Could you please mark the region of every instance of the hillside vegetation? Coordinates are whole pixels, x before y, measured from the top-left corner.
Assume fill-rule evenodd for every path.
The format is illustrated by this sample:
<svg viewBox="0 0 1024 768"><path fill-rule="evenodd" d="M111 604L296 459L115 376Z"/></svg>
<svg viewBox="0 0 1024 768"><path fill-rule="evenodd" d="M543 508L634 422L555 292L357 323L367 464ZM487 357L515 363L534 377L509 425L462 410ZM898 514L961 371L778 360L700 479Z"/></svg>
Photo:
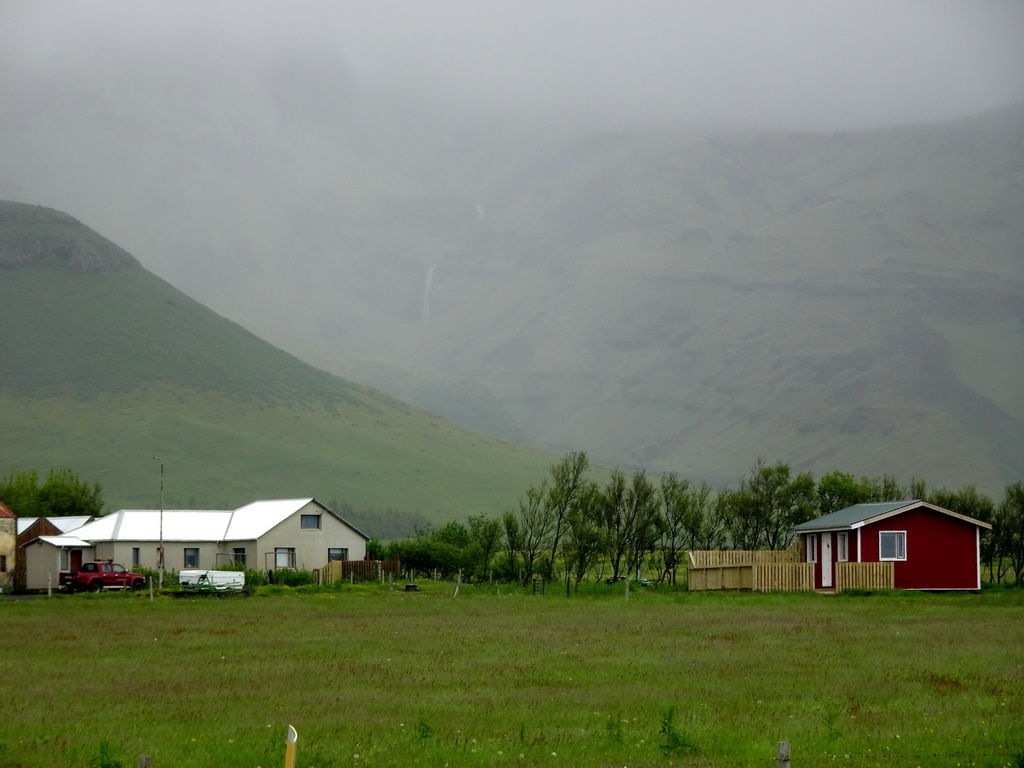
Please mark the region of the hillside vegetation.
<svg viewBox="0 0 1024 768"><path fill-rule="evenodd" d="M146 271L114 245L66 215L34 206L0 203L0 235L17 230L26 242L54 241L33 258L10 258L0 270L0 306L5 307L0 339L4 363L0 377L0 469L4 471L70 467L89 480L100 481L109 507L155 507L159 502L158 454L166 463L166 502L169 507L234 507L257 498L315 496L346 511L372 535L386 536L409 532L414 523L511 509L520 490L544 472L550 458L540 451L463 430L369 388L350 383L301 362L210 311ZM72 266L74 245L92 242L94 253L116 256L85 270ZM9 239L0 244L0 252L17 253Z"/></svg>

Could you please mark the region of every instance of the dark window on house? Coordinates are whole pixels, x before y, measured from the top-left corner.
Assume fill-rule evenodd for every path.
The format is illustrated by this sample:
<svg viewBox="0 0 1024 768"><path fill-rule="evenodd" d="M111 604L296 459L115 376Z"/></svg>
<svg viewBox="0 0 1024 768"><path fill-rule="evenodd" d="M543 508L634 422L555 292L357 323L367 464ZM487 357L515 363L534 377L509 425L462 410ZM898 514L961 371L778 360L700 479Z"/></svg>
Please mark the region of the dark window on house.
<svg viewBox="0 0 1024 768"><path fill-rule="evenodd" d="M328 561L348 561L348 548L328 548Z"/></svg>
<svg viewBox="0 0 1024 768"><path fill-rule="evenodd" d="M879 561L906 561L906 531L881 531L879 534Z"/></svg>
<svg viewBox="0 0 1024 768"><path fill-rule="evenodd" d="M184 568L199 568L199 548L189 548L184 548Z"/></svg>
<svg viewBox="0 0 1024 768"><path fill-rule="evenodd" d="M300 524L302 529L321 529L321 515L317 514L302 514Z"/></svg>
<svg viewBox="0 0 1024 768"><path fill-rule="evenodd" d="M837 533L837 561L842 562L847 562L849 557L848 546L848 533L844 532Z"/></svg>
<svg viewBox="0 0 1024 768"><path fill-rule="evenodd" d="M232 556L235 563L241 565L245 565L247 561L247 556L245 548L234 548Z"/></svg>
<svg viewBox="0 0 1024 768"><path fill-rule="evenodd" d="M286 548L280 547L275 549L275 568L285 568L296 569L296 552L295 548Z"/></svg>
<svg viewBox="0 0 1024 768"><path fill-rule="evenodd" d="M132 566L137 568L140 564L140 548L136 547L132 547Z"/></svg>

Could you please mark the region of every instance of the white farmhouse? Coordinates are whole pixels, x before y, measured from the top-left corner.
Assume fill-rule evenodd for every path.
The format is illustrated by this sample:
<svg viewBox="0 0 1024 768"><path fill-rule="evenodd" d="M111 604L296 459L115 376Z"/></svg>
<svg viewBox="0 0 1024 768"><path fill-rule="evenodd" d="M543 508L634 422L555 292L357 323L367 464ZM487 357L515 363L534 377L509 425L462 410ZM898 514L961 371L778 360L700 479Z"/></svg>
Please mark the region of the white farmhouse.
<svg viewBox="0 0 1024 768"><path fill-rule="evenodd" d="M59 572L75 570L84 561L110 558L128 568L158 569L160 545L163 541L165 569L216 569L231 563L244 564L248 569L270 571L285 568L310 571L333 561L364 560L369 537L314 498L299 499L256 501L234 510L120 510L87 523L62 536L41 536L24 545L27 589L46 589L48 584L56 584Z"/></svg>

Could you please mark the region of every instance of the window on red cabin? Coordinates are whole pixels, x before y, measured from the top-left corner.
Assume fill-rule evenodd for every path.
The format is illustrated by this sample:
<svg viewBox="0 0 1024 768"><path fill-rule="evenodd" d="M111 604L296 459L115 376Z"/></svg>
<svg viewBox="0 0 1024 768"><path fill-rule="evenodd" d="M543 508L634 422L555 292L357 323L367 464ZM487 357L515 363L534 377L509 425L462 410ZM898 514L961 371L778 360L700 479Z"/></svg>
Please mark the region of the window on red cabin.
<svg viewBox="0 0 1024 768"><path fill-rule="evenodd" d="M906 531L881 531L879 534L879 561L906 561Z"/></svg>
<svg viewBox="0 0 1024 768"><path fill-rule="evenodd" d="M848 548L848 533L844 532L837 533L837 561L842 562L847 562L849 557Z"/></svg>
<svg viewBox="0 0 1024 768"><path fill-rule="evenodd" d="M806 537L806 562L811 563L816 563L818 559L817 552L818 538L817 534L811 534Z"/></svg>

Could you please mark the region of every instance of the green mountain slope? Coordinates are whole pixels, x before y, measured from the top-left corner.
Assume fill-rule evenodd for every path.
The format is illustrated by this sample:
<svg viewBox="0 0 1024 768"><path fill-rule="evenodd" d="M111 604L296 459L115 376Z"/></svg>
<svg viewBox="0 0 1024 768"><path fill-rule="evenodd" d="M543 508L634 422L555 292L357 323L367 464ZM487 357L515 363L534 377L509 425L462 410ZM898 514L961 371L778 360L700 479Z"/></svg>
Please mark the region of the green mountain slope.
<svg viewBox="0 0 1024 768"><path fill-rule="evenodd" d="M141 268L124 251L62 213L32 206L0 201L0 300L5 320L0 326L0 468L4 471L70 466L88 480L100 481L110 507L152 507L158 503L158 466L152 457L159 454L166 466L166 504L171 507L232 507L256 498L312 495L341 506L371 534L390 536L414 524L482 513L495 514L513 506L521 490L541 477L552 456L526 447L468 432L373 390L344 381L301 362L215 314ZM75 253L90 252L87 268L76 267Z"/></svg>

